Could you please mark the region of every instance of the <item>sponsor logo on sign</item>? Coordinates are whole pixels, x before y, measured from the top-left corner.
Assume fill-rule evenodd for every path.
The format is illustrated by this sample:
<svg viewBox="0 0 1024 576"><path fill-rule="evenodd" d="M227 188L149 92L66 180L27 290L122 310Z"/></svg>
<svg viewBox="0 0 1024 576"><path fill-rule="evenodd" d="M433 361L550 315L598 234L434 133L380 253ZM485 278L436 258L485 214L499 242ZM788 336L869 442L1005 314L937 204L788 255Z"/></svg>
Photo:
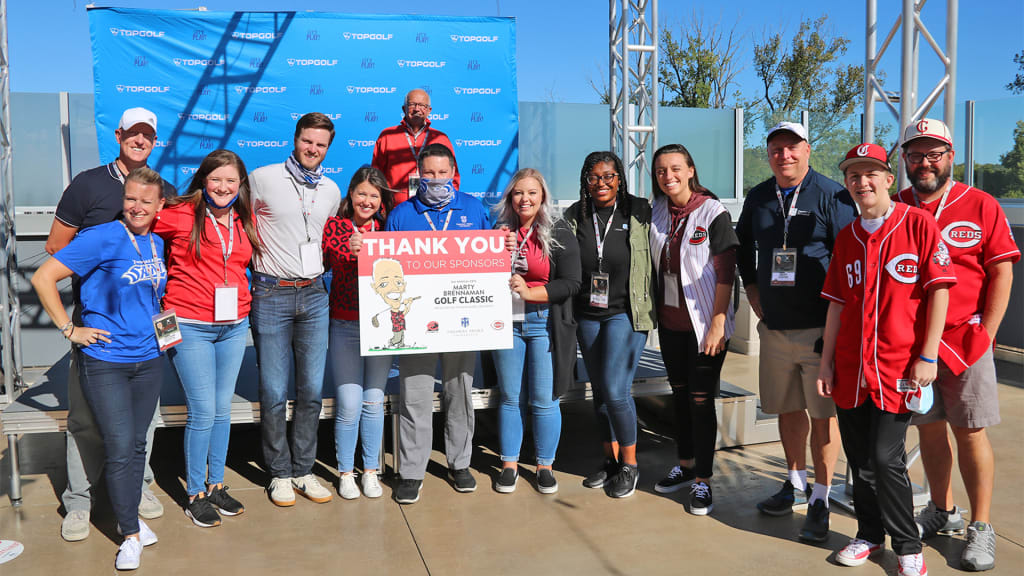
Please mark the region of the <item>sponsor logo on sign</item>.
<svg viewBox="0 0 1024 576"><path fill-rule="evenodd" d="M208 150L216 148L216 141L212 138L206 137L200 138L199 148Z"/></svg>
<svg viewBox="0 0 1024 576"><path fill-rule="evenodd" d="M261 123L266 122L268 118L268 113L261 111L257 111L253 113L253 121L257 123Z"/></svg>
<svg viewBox="0 0 1024 576"><path fill-rule="evenodd" d="M231 37L234 39L251 40L275 40L283 37L283 33L279 32L234 32Z"/></svg>
<svg viewBox="0 0 1024 576"><path fill-rule="evenodd" d="M362 140L348 139L348 145L352 148L363 148L372 147L376 144L374 140Z"/></svg>
<svg viewBox="0 0 1024 576"><path fill-rule="evenodd" d="M956 221L948 225L942 230L941 235L942 239L947 243L958 248L967 248L975 246L982 240L983 234L981 227L976 223L969 221Z"/></svg>
<svg viewBox="0 0 1024 576"><path fill-rule="evenodd" d="M321 84L311 84L309 90L309 95L314 96L319 96L325 93L325 91Z"/></svg>
<svg viewBox="0 0 1024 576"><path fill-rule="evenodd" d="M437 321L429 321L427 324L427 332L437 332L439 328L439 325Z"/></svg>
<svg viewBox="0 0 1024 576"><path fill-rule="evenodd" d="M505 325L502 321L499 320L497 321L492 322L491 326L494 330L499 331L503 329Z"/></svg>
<svg viewBox="0 0 1024 576"><path fill-rule="evenodd" d="M255 57L251 57L249 63L249 67L253 69L259 69L263 67L264 62L264 58Z"/></svg>
<svg viewBox="0 0 1024 576"><path fill-rule="evenodd" d="M857 148L856 153L858 156L863 157L867 155L870 149L870 144L863 144Z"/></svg>
<svg viewBox="0 0 1024 576"><path fill-rule="evenodd" d="M342 117L342 113L323 113L323 115L332 120L338 120ZM301 113L294 113L296 112L290 113L291 120L297 120L304 115Z"/></svg>
<svg viewBox="0 0 1024 576"><path fill-rule="evenodd" d="M476 123L484 121L484 117L482 113L480 112L472 112L470 118L470 122Z"/></svg>
<svg viewBox="0 0 1024 576"><path fill-rule="evenodd" d="M172 147L174 143L173 141L169 141L155 140L153 146L155 148L163 148Z"/></svg>
<svg viewBox="0 0 1024 576"><path fill-rule="evenodd" d="M291 146L291 143L287 140L237 140L236 145L240 148L285 148Z"/></svg>
<svg viewBox="0 0 1024 576"><path fill-rule="evenodd" d="M283 93L287 91L287 86L236 86L235 89L236 93L241 94L264 94Z"/></svg>
<svg viewBox="0 0 1024 576"><path fill-rule="evenodd" d="M228 121L230 114L212 113L178 113L178 118L181 119L208 121Z"/></svg>
<svg viewBox="0 0 1024 576"><path fill-rule="evenodd" d="M300 59L288 58L286 60L289 66L310 67L329 67L337 65L338 59Z"/></svg>
<svg viewBox="0 0 1024 576"><path fill-rule="evenodd" d="M417 43L429 43L429 37L427 33L421 32L416 34L415 41Z"/></svg>
<svg viewBox="0 0 1024 576"><path fill-rule="evenodd" d="M450 117L448 113L442 114L433 113L428 116L431 121L441 121L446 120Z"/></svg>
<svg viewBox="0 0 1024 576"><path fill-rule="evenodd" d="M471 173L475 175L480 175L484 174L485 170L483 164L481 164L477 163L472 166Z"/></svg>
<svg viewBox="0 0 1024 576"><path fill-rule="evenodd" d="M344 32L342 35L345 40L371 40L388 41L393 38L393 34L373 33Z"/></svg>
<svg viewBox="0 0 1024 576"><path fill-rule="evenodd" d="M369 57L364 57L361 62L360 67L362 69L375 69L375 63L373 59Z"/></svg>
<svg viewBox="0 0 1024 576"><path fill-rule="evenodd" d="M904 253L894 257L884 265L886 270L896 281L906 284L912 284L918 281L918 255L910 253Z"/></svg>
<svg viewBox="0 0 1024 576"><path fill-rule="evenodd" d="M692 236L689 240L690 245L698 245L703 243L707 241L708 235L707 229L701 226L697 226Z"/></svg>
<svg viewBox="0 0 1024 576"><path fill-rule="evenodd" d="M117 84L116 88L118 92L137 93L165 93L170 90L170 86L151 86L129 85L125 85Z"/></svg>
<svg viewBox="0 0 1024 576"><path fill-rule="evenodd" d="M499 38L497 35L491 36L469 35L458 35L452 34L450 37L451 41L457 43L461 42L466 43L470 43L474 42L479 43L490 43L497 42Z"/></svg>
<svg viewBox="0 0 1024 576"><path fill-rule="evenodd" d="M499 139L495 140L491 139L487 140L470 140L456 139L456 145L460 147L496 147L501 146L503 140Z"/></svg>
<svg viewBox="0 0 1024 576"><path fill-rule="evenodd" d="M348 85L346 90L350 93L365 94L391 94L396 91L396 87L392 86L391 87L381 86L356 86Z"/></svg>
<svg viewBox="0 0 1024 576"><path fill-rule="evenodd" d="M344 171L342 167L337 167L333 168L323 167L323 174L334 175L340 174Z"/></svg>
<svg viewBox="0 0 1024 576"><path fill-rule="evenodd" d="M183 175L190 176L188 175L193 175L197 172L198 168L199 167L181 167L180 170L181 171Z"/></svg>
<svg viewBox="0 0 1024 576"><path fill-rule="evenodd" d="M192 59L174 58L173 61L176 66L199 67L203 67L220 66L225 65L226 61L222 58L214 60L215 59Z"/></svg>
<svg viewBox="0 0 1024 576"><path fill-rule="evenodd" d="M467 317L462 317L460 321L461 327L465 328L469 327L470 323L470 319Z"/></svg>
<svg viewBox="0 0 1024 576"><path fill-rule="evenodd" d="M399 67L418 68L444 68L446 65L446 61L432 61L424 60L420 61L416 60L409 60L397 59L397 63Z"/></svg>
<svg viewBox="0 0 1024 576"><path fill-rule="evenodd" d="M200 29L193 30L192 39L194 41L204 41L208 38L206 32Z"/></svg>
<svg viewBox="0 0 1024 576"><path fill-rule="evenodd" d="M464 87L453 87L454 93L458 95L496 95L501 93L501 88L486 88Z"/></svg>
<svg viewBox="0 0 1024 576"><path fill-rule="evenodd" d="M134 66L139 67L145 67L148 63L148 59L144 56L136 56L133 62Z"/></svg>
<svg viewBox="0 0 1024 576"><path fill-rule="evenodd" d="M477 71L480 69L480 65L479 61L475 59L472 59L467 62L467 70L473 71Z"/></svg>
<svg viewBox="0 0 1024 576"><path fill-rule="evenodd" d="M378 116L376 112L366 112L364 116L364 122L370 123L377 122Z"/></svg>
<svg viewBox="0 0 1024 576"><path fill-rule="evenodd" d="M316 29L311 29L307 31L306 38L307 41L316 41L320 39L320 35Z"/></svg>
<svg viewBox="0 0 1024 576"><path fill-rule="evenodd" d="M155 38L165 37L165 31L146 30L134 29L110 28L110 32L115 36L126 37Z"/></svg>

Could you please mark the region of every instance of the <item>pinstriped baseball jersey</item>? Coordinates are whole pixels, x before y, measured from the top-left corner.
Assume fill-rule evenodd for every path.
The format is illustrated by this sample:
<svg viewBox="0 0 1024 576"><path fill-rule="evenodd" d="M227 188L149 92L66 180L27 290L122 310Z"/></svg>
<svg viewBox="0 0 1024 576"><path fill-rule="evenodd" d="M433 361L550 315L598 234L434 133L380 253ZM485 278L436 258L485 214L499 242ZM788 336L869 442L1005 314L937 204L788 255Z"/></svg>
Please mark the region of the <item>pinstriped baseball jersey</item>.
<svg viewBox="0 0 1024 576"><path fill-rule="evenodd" d="M839 233L822 292L824 298L843 305L836 349L832 396L838 408L853 409L869 399L881 410L893 413L906 412L903 392L898 391L899 380L908 379L913 362L920 353L925 331L927 291L931 285L956 282L948 253L933 218L923 211L904 204L894 203L892 212L879 229L870 234L864 229L859 218Z"/></svg>

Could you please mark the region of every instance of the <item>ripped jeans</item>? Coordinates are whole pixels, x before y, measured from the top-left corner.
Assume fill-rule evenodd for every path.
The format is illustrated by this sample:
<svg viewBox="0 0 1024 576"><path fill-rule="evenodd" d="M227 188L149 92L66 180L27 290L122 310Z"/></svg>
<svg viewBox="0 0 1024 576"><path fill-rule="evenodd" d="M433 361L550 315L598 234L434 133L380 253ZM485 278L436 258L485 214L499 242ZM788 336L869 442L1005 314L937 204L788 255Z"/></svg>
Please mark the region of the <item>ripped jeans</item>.
<svg viewBox="0 0 1024 576"><path fill-rule="evenodd" d="M383 405L386 385L392 361L392 356L360 356L359 322L331 319L328 350L329 364L335 388L335 438L339 473L353 472L357 439L361 439L364 470L378 468L384 425Z"/></svg>

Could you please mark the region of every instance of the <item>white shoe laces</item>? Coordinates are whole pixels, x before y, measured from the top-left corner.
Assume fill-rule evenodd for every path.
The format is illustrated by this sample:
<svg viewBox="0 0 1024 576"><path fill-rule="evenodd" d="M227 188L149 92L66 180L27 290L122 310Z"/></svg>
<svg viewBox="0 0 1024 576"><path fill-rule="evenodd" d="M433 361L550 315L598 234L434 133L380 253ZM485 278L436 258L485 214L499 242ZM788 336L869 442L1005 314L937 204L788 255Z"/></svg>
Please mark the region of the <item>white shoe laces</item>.
<svg viewBox="0 0 1024 576"><path fill-rule="evenodd" d="M710 489L708 485L703 482L694 483L690 492L699 498L708 498L710 495Z"/></svg>

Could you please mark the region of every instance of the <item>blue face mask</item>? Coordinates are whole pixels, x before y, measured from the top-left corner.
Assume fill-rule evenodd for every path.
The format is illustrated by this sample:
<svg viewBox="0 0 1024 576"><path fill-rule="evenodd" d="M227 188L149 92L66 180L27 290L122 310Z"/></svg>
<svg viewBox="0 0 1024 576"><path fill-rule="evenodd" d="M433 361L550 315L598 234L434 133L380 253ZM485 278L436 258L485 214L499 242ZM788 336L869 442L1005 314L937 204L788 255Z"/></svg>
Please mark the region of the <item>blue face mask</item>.
<svg viewBox="0 0 1024 576"><path fill-rule="evenodd" d="M933 385L926 386L919 386L917 391L908 394L905 400L905 404L910 411L920 414L926 414L932 408L934 400L933 391Z"/></svg>
<svg viewBox="0 0 1024 576"><path fill-rule="evenodd" d="M221 209L225 209L230 207L236 202L240 195L241 194L237 194L225 205L218 205L208 193L204 187L203 191L203 195L207 203L211 206L215 208Z"/></svg>
<svg viewBox="0 0 1024 576"><path fill-rule="evenodd" d="M454 195L455 190L452 178L437 179L421 178L418 185L417 191L417 195L424 204L431 207L442 207L446 205Z"/></svg>

